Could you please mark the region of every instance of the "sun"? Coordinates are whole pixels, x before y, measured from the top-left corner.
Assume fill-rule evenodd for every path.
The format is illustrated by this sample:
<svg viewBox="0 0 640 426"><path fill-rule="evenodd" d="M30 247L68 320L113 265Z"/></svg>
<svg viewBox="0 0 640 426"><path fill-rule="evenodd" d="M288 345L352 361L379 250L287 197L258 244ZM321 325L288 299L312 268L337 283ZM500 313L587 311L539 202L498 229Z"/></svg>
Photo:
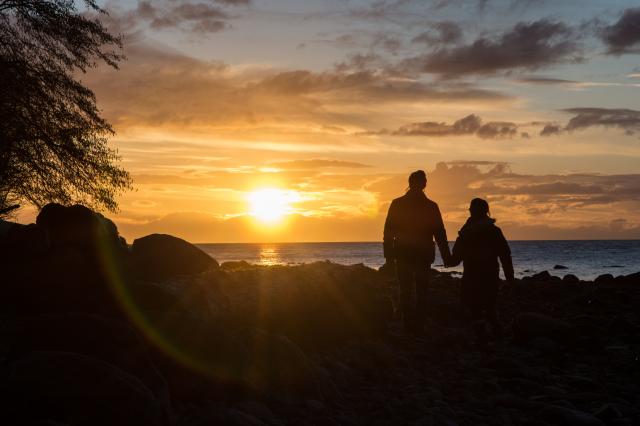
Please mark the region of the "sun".
<svg viewBox="0 0 640 426"><path fill-rule="evenodd" d="M271 224L279 222L288 214L292 212L291 202L299 201L300 197L295 191L287 191L279 189L269 188L265 188L248 193L248 199L250 207L250 214L261 222Z"/></svg>

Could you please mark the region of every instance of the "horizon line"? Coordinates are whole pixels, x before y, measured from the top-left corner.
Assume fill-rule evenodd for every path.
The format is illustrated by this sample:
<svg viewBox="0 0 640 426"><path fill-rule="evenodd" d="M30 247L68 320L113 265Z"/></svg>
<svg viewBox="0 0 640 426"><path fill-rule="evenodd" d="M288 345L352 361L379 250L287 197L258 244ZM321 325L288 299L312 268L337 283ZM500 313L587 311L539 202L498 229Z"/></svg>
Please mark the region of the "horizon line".
<svg viewBox="0 0 640 426"><path fill-rule="evenodd" d="M382 240L376 240L364 241L359 241L281 241L273 241L251 242L196 242L188 241L192 244L353 244L378 243L382 244ZM509 242L536 242L540 241L557 242L571 242L578 241L582 242L593 241L640 241L640 239L636 238L622 239L624 238L615 238L613 239L510 239ZM456 240L448 240L449 243L454 243Z"/></svg>

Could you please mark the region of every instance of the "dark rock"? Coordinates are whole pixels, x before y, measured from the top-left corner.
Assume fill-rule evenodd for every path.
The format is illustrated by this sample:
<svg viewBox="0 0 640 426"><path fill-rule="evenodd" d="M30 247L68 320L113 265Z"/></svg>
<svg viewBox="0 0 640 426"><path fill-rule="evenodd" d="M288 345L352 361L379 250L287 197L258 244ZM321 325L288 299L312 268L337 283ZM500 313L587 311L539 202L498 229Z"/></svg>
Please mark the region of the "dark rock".
<svg viewBox="0 0 640 426"><path fill-rule="evenodd" d="M530 347L539 351L547 355L554 355L560 353L561 347L557 343L550 339L546 337L534 337L529 343Z"/></svg>
<svg viewBox="0 0 640 426"><path fill-rule="evenodd" d="M395 276L396 272L395 264L391 262L386 262L377 270L380 272L385 275L390 276Z"/></svg>
<svg viewBox="0 0 640 426"><path fill-rule="evenodd" d="M6 366L1 373L0 390L0 403L3 413L3 422L10 424L33 424L38 421L51 420L76 425L161 425L163 415L160 405L149 390L136 378L106 362L74 353L45 351L31 353L23 358Z"/></svg>
<svg viewBox="0 0 640 426"><path fill-rule="evenodd" d="M562 280L565 282L570 283L579 283L579 281L580 281L578 277L572 274L566 274L563 278Z"/></svg>
<svg viewBox="0 0 640 426"><path fill-rule="evenodd" d="M624 276L624 282L627 283L633 283L631 284L639 283L640 285L640 272L638 272Z"/></svg>
<svg viewBox="0 0 640 426"><path fill-rule="evenodd" d="M107 362L141 380L161 404L167 423L171 417L171 402L167 383L153 364L146 347L138 335L126 324L94 315L78 314L66 314L64 315L43 315L18 321L5 331L9 352L7 356L9 360L17 360L34 351L50 351L76 353Z"/></svg>
<svg viewBox="0 0 640 426"><path fill-rule="evenodd" d="M214 259L195 246L179 238L164 234L153 234L135 240L132 247L132 261L135 275L140 279L152 281L162 281L180 275L186 275L197 274L213 268L217 268L218 264Z"/></svg>
<svg viewBox="0 0 640 426"><path fill-rule="evenodd" d="M558 264L553 267L554 270L562 270L569 269L569 268L563 265Z"/></svg>
<svg viewBox="0 0 640 426"><path fill-rule="evenodd" d="M99 252L105 249L105 243L121 249L126 250L126 246L124 246L114 223L100 214L82 205L63 206L55 203L50 203L42 208L36 219L36 224L48 231L53 246L72 246Z"/></svg>
<svg viewBox="0 0 640 426"><path fill-rule="evenodd" d="M535 313L525 313L517 316L514 325L514 339L519 343L526 343L537 337L547 338L561 344L565 344L573 339L572 332L573 328L570 324L564 321L553 318L546 315Z"/></svg>
<svg viewBox="0 0 640 426"><path fill-rule="evenodd" d="M344 342L360 338L384 335L393 316L393 307L388 289L389 281L376 271L361 265L343 266L325 262L311 264L247 269L219 276L219 284L222 291L229 299L236 328L259 327L272 334L285 335L305 350L327 348L334 348Z"/></svg>
<svg viewBox="0 0 640 426"><path fill-rule="evenodd" d="M525 410L536 409L542 405L538 402L523 398L517 395L508 393L509 394L501 394L490 396L488 398L490 403L495 406L500 407L504 407Z"/></svg>
<svg viewBox="0 0 640 426"><path fill-rule="evenodd" d="M553 424L559 424L569 426L602 426L606 425L602 421L588 413L564 407L550 405L543 408L539 411L539 417Z"/></svg>
<svg viewBox="0 0 640 426"><path fill-rule="evenodd" d="M33 224L28 225L14 224L7 232L5 236L0 243L0 252L2 252L2 256L8 256L16 260L26 257L38 257L43 255L48 252L51 247L50 239L47 230L40 226Z"/></svg>
<svg viewBox="0 0 640 426"><path fill-rule="evenodd" d="M0 218L0 240L5 238L9 232L14 226L19 225L18 223L4 220Z"/></svg>
<svg viewBox="0 0 640 426"><path fill-rule="evenodd" d="M614 279L613 275L611 274L601 274L603 275L599 275L594 281L594 283L599 284L606 284L611 283Z"/></svg>
<svg viewBox="0 0 640 426"><path fill-rule="evenodd" d="M232 342L236 370L241 378L255 391L279 402L301 402L307 399L323 399L333 392L333 384L320 371L301 349L284 336L271 335L261 330L255 329L246 329L235 335Z"/></svg>
<svg viewBox="0 0 640 426"><path fill-rule="evenodd" d="M621 419L625 416L623 414L620 410L615 404L604 404L593 413L593 415L608 424L616 420Z"/></svg>
<svg viewBox="0 0 640 426"><path fill-rule="evenodd" d="M253 268L257 266L255 266L243 260L239 260L241 261L229 261L225 262L220 265L221 269L225 270L226 271L234 271Z"/></svg>
<svg viewBox="0 0 640 426"><path fill-rule="evenodd" d="M262 402L257 401L253 400L246 400L237 404L237 409L246 413L250 414L250 415L267 423L272 424L278 423L278 421L271 409L267 405Z"/></svg>
<svg viewBox="0 0 640 426"><path fill-rule="evenodd" d="M16 249L13 259L0 258L4 277L7 283L3 300L7 309L26 314L30 312L42 313L61 312L115 312L119 309L114 297L114 287L125 284L128 258L128 249L121 239L113 222L81 205L67 207L57 204L49 204L42 209L35 225L13 226L10 237L4 240Z"/></svg>
<svg viewBox="0 0 640 426"><path fill-rule="evenodd" d="M547 270L540 272L533 275L529 278L535 281L547 281L551 279L552 277L551 275Z"/></svg>

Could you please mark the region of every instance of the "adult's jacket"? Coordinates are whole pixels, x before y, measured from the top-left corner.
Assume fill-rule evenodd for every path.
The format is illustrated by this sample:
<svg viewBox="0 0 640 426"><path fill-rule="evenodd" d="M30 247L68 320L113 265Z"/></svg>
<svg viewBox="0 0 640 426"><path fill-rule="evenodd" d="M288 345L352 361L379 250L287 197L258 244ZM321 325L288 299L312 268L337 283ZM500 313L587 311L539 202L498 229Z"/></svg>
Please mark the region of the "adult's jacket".
<svg viewBox="0 0 640 426"><path fill-rule="evenodd" d="M437 243L443 258L447 258L449 254L446 232L438 205L427 197L422 191L409 190L406 194L393 200L389 208L384 229L384 256L388 259L397 259L415 263L430 265L435 260L435 249L434 238Z"/></svg>

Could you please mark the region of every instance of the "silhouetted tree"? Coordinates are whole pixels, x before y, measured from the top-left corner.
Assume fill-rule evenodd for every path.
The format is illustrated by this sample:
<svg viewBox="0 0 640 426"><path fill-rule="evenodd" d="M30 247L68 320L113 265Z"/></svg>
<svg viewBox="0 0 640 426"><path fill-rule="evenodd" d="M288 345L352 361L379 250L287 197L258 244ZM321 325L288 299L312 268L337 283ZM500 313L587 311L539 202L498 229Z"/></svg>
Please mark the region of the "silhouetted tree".
<svg viewBox="0 0 640 426"><path fill-rule="evenodd" d="M110 34L95 16L105 13L93 0L85 0L80 9L73 0L0 0L0 211L18 201L27 201L39 207L49 202L71 203L77 202L112 211L118 208L114 196L131 187L129 174L117 165L119 158L115 150L107 147L107 137L113 133L112 126L99 115L94 93L79 81L78 75L102 61L115 69L122 58L120 37Z"/></svg>

